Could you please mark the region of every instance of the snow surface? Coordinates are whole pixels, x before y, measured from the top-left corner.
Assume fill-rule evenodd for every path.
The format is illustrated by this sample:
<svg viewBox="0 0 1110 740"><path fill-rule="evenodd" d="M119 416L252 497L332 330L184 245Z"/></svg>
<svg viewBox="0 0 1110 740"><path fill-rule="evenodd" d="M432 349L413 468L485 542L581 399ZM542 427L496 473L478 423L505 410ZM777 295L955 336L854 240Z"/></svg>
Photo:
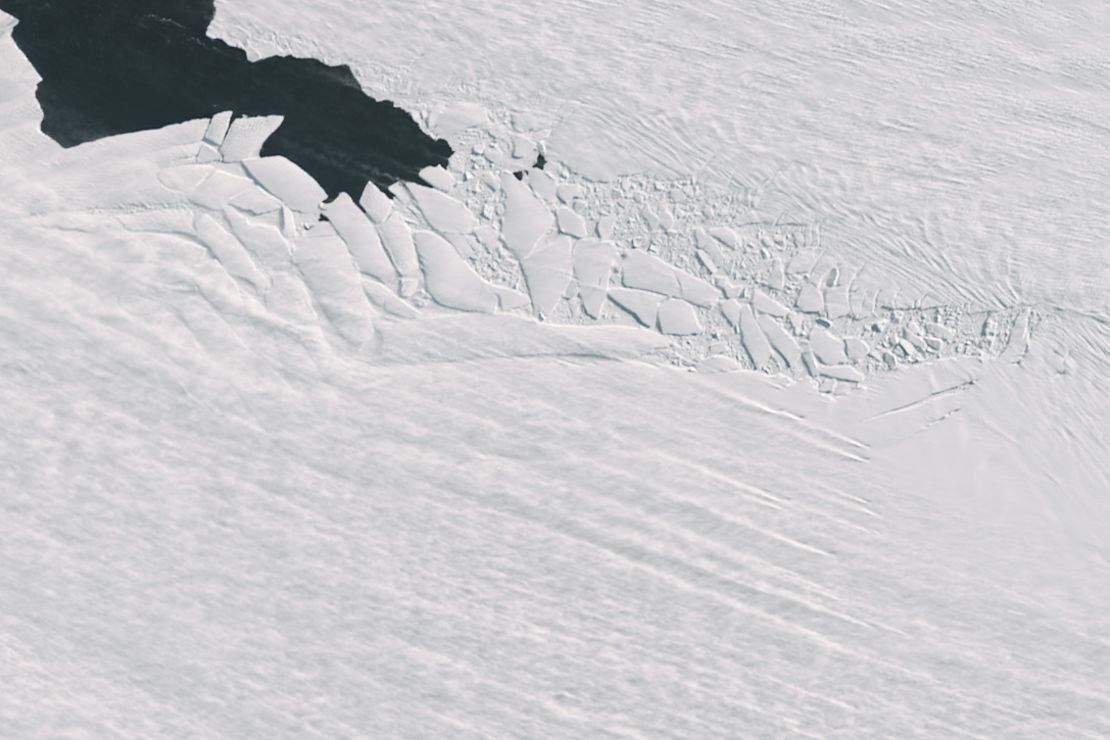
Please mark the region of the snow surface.
<svg viewBox="0 0 1110 740"><path fill-rule="evenodd" d="M487 2L480 11L435 1L416 7L237 0L219 5L214 32L256 54L288 51L353 66L370 93L399 101L458 153L419 183L325 203L317 184L289 161L257 156L279 119L206 119L62 150L38 131L37 77L0 23L0 525L0 735L7 737L1105 737L1110 735L1110 396L1110 326L1107 185L1105 14L1096 6L780 4Z"/></svg>

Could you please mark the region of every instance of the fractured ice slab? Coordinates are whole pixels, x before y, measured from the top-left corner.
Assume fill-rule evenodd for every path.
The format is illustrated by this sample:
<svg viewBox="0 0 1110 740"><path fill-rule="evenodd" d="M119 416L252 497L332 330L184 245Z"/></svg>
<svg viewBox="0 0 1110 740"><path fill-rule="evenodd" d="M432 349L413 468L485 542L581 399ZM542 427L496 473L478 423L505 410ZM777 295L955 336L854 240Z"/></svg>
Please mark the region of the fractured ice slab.
<svg viewBox="0 0 1110 740"><path fill-rule="evenodd" d="M789 309L776 300L772 298L762 291L757 288L753 290L751 303L754 309L761 313L781 318L786 316L790 313Z"/></svg>
<svg viewBox="0 0 1110 740"><path fill-rule="evenodd" d="M709 228L708 234L715 239L730 249L739 249L742 245L735 232L731 228L720 226Z"/></svg>
<svg viewBox="0 0 1110 740"><path fill-rule="evenodd" d="M609 292L609 298L617 305L633 316L639 323L648 328L655 328L657 319L659 306L664 299L661 295L652 292L623 288L611 288Z"/></svg>
<svg viewBox="0 0 1110 740"><path fill-rule="evenodd" d="M411 277L419 274L419 266L411 230L399 212L393 211L379 227L382 242L397 272L403 277Z"/></svg>
<svg viewBox="0 0 1110 740"><path fill-rule="evenodd" d="M664 334L681 336L698 334L703 330L694 308L685 300L671 298L663 301L658 308L657 319L659 331Z"/></svg>
<svg viewBox="0 0 1110 740"><path fill-rule="evenodd" d="M236 195L252 187L253 183L247 178L222 170L214 170L206 179L190 192L189 200L197 205L213 210L218 210L226 204Z"/></svg>
<svg viewBox="0 0 1110 740"><path fill-rule="evenodd" d="M272 195L259 187L250 187L234 196L230 201L231 205L253 215L264 215L281 209L282 203Z"/></svg>
<svg viewBox="0 0 1110 740"><path fill-rule="evenodd" d="M425 289L435 302L445 307L465 311L491 313L499 305L497 296L491 287L477 275L468 263L460 257L454 247L441 236L430 231L416 231L413 236L421 267L424 273Z"/></svg>
<svg viewBox="0 0 1110 740"><path fill-rule="evenodd" d="M769 315L762 315L757 318L758 327L762 330L776 352L782 357L789 367L798 367L801 359L801 351L797 342L789 335L778 321Z"/></svg>
<svg viewBox="0 0 1110 740"><path fill-rule="evenodd" d="M529 296L516 290L503 286L492 286L497 295L499 307L502 311L510 311L530 306L531 302Z"/></svg>
<svg viewBox="0 0 1110 740"><path fill-rule="evenodd" d="M823 311L824 307L824 299L820 290L810 282L806 282L802 287L796 300L796 305L799 310L806 313L819 313Z"/></svg>
<svg viewBox="0 0 1110 740"><path fill-rule="evenodd" d="M679 283L673 267L659 258L639 250L631 250L625 257L622 263L622 283L629 288L650 291L670 296L676 296L680 294Z"/></svg>
<svg viewBox="0 0 1110 740"><path fill-rule="evenodd" d="M192 163L163 169L158 172L157 177L161 184L172 191L184 193L196 188L216 171L212 166L206 164Z"/></svg>
<svg viewBox="0 0 1110 740"><path fill-rule="evenodd" d="M361 345L374 339L374 329L371 309L362 288L362 284L345 244L338 236L326 234L319 236L305 236L295 240L294 259L315 301L319 304L328 320L343 338L355 345Z"/></svg>
<svg viewBox="0 0 1110 740"><path fill-rule="evenodd" d="M558 227L561 232L576 238L584 238L587 232L585 221L582 216L567 207L563 206L558 208L556 212Z"/></svg>
<svg viewBox="0 0 1110 740"><path fill-rule="evenodd" d="M341 193L333 202L325 205L323 212L328 221L332 223L337 233L347 245L354 260L360 271L385 283L391 283L397 274L391 261L385 250L377 228L371 223L365 213L356 206L347 193Z"/></svg>
<svg viewBox="0 0 1110 740"><path fill-rule="evenodd" d="M718 307L721 313L734 328L739 328L741 311L740 312L741 304L736 299L726 299L719 302Z"/></svg>
<svg viewBox="0 0 1110 740"><path fill-rule="evenodd" d="M760 327L751 306L747 305L741 305L739 311L739 327L742 343L755 368L763 367L771 358L772 350L769 341Z"/></svg>
<svg viewBox="0 0 1110 740"><path fill-rule="evenodd" d="M419 173L420 178L436 189L446 192L451 190L455 184L455 179L453 175L441 165L424 167Z"/></svg>
<svg viewBox="0 0 1110 740"><path fill-rule="evenodd" d="M567 236L554 236L543 240L532 254L521 261L521 267L525 277L533 306L537 313L545 315L549 314L563 297L564 292L572 278L572 242Z"/></svg>
<svg viewBox="0 0 1110 740"><path fill-rule="evenodd" d="M218 113L212 117L203 139L208 143L218 147L222 144L227 134L232 118L232 111L229 110Z"/></svg>
<svg viewBox="0 0 1110 740"><path fill-rule="evenodd" d="M438 190L415 184L409 184L408 189L420 211L433 229L445 234L464 234L473 232L478 223L477 219L465 205L452 197Z"/></svg>
<svg viewBox="0 0 1110 740"><path fill-rule="evenodd" d="M400 298L389 288L385 285L369 278L363 278L362 283L363 291L371 304L392 316L403 319L412 319L417 318L419 314L411 305Z"/></svg>
<svg viewBox="0 0 1110 740"><path fill-rule="evenodd" d="M240 242L207 214L200 214L196 219L194 227L198 237L227 272L233 276L248 281L258 289L266 285L267 279L254 263L246 250Z"/></svg>
<svg viewBox="0 0 1110 740"><path fill-rule="evenodd" d="M283 117L278 115L268 116L238 117L232 121L220 147L221 158L225 161L232 162L246 159L259 157L262 146L265 142L283 122Z"/></svg>
<svg viewBox="0 0 1110 740"><path fill-rule="evenodd" d="M248 173L266 189L295 211L306 213L314 212L327 197L327 193L309 174L282 155L255 159L244 160L243 164Z"/></svg>
<svg viewBox="0 0 1110 740"><path fill-rule="evenodd" d="M809 334L809 344L818 360L827 365L834 365L844 363L848 360L843 339L835 336L828 329L816 325Z"/></svg>
<svg viewBox="0 0 1110 740"><path fill-rule="evenodd" d="M528 173L527 181L535 193L548 202L552 202L556 199L557 189L557 184L555 178L545 171L536 169L530 169Z"/></svg>
<svg viewBox="0 0 1110 740"><path fill-rule="evenodd" d="M601 241L591 238L578 240L574 245L573 266L574 277L578 282L579 292L585 312L592 318L598 318L608 292L612 267L618 256L616 245L611 242Z"/></svg>
<svg viewBox="0 0 1110 740"><path fill-rule="evenodd" d="M379 224L383 223L392 211L392 202L389 197L372 182L368 182L359 200L359 205L374 223Z"/></svg>
<svg viewBox="0 0 1110 740"><path fill-rule="evenodd" d="M713 306L720 297L719 291L711 285L700 279L674 267L659 258L639 250L630 250L622 262L622 282L626 287L655 292L674 297L680 297L696 305L707 307Z"/></svg>
<svg viewBox="0 0 1110 740"><path fill-rule="evenodd" d="M224 209L224 214L239 240L258 263L266 268L278 268L287 265L292 251L292 245L277 228L253 222L234 208Z"/></svg>
<svg viewBox="0 0 1110 740"><path fill-rule="evenodd" d="M481 104L470 102L458 102L448 105L438 112L432 115L428 125L440 136L448 137L488 121L488 112Z"/></svg>
<svg viewBox="0 0 1110 740"><path fill-rule="evenodd" d="M502 173L501 185L505 195L505 210L502 229L502 233L506 246L519 260L529 255L542 235L550 229L554 222L554 216L546 204L526 185L514 178L510 172Z"/></svg>

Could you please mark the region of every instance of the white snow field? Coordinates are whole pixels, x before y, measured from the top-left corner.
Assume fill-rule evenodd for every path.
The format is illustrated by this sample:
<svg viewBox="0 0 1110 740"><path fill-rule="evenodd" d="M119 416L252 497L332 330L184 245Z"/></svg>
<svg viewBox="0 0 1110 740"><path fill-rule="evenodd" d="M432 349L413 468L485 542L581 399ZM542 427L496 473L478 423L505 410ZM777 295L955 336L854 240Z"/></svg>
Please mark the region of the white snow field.
<svg viewBox="0 0 1110 740"><path fill-rule="evenodd" d="M9 36L14 20L0 16L0 738L1101 738L1110 736L1110 175L1110 16L1101 4L803 2L369 3L220 2L213 33L258 55L288 52L352 66L370 94L396 101L457 150L449 168L425 171L424 181L334 200L290 160L258 156L277 119L201 120L63 149L40 133L35 73Z"/></svg>

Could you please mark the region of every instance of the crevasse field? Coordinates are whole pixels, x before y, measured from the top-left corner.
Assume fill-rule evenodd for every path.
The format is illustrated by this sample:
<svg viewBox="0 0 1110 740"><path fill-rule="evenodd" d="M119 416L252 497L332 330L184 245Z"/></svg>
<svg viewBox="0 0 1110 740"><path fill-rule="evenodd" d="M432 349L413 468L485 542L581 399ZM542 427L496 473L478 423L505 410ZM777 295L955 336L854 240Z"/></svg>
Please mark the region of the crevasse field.
<svg viewBox="0 0 1110 740"><path fill-rule="evenodd" d="M326 200L320 186L288 159L258 156L280 118L217 116L64 149L41 133L36 72L10 37L16 20L0 16L0 738L1101 738L1110 736L1110 420L1110 14L1103 3L672 2L352 3L221 0L210 34L261 58L282 53L350 66L368 95L396 102L456 154L416 182Z"/></svg>

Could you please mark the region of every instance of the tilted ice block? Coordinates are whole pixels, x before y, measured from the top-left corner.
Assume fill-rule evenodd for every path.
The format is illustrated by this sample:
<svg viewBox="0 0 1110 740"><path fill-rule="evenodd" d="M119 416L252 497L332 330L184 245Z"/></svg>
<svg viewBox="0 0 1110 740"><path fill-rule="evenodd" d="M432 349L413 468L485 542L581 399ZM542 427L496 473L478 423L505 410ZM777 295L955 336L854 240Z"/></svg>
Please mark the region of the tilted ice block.
<svg viewBox="0 0 1110 740"><path fill-rule="evenodd" d="M344 339L356 345L360 345L375 338L371 309L363 290L361 280L345 244L339 237L333 234L326 234L319 236L305 236L296 240L294 247L294 260L315 300L322 309L326 317Z"/></svg>
<svg viewBox="0 0 1110 740"><path fill-rule="evenodd" d="M820 313L824 308L824 299L822 294L818 288L810 282L806 282L802 287L796 300L796 305L799 310L806 313Z"/></svg>
<svg viewBox="0 0 1110 740"><path fill-rule="evenodd" d="M742 343L752 362L754 367L758 368L763 366L770 360L772 349L768 340L759 325L750 305L742 305L740 309L739 325Z"/></svg>
<svg viewBox="0 0 1110 740"><path fill-rule="evenodd" d="M844 363L848 360L843 339L834 335L825 328L817 325L811 331L809 337L810 346L818 360L827 365L832 365Z"/></svg>
<svg viewBox="0 0 1110 740"><path fill-rule="evenodd" d="M283 122L283 116L273 116L249 117L238 117L232 121L220 147L220 152L224 161L232 162L259 157L262 146L265 142Z"/></svg>
<svg viewBox="0 0 1110 740"><path fill-rule="evenodd" d="M217 113L211 118L207 129L204 136L205 141L217 147L223 143L228 132L232 117L232 110Z"/></svg>
<svg viewBox="0 0 1110 740"><path fill-rule="evenodd" d="M755 310L761 313L781 318L789 315L789 309L776 300L768 296L762 291L758 289L754 289L752 296L752 305Z"/></svg>
<svg viewBox="0 0 1110 740"><path fill-rule="evenodd" d="M767 315L762 315L757 318L758 324L775 350L786 362L790 367L796 367L800 364L801 354L800 349L796 341L788 334L777 320Z"/></svg>
<svg viewBox="0 0 1110 740"><path fill-rule="evenodd" d="M411 230L399 212L393 211L379 227L379 231L384 246L394 266L399 274L404 277L411 277L419 274L419 265Z"/></svg>
<svg viewBox="0 0 1110 740"><path fill-rule="evenodd" d="M561 232L576 238L584 238L587 234L585 221L582 216L567 207L563 206L558 208L556 212L558 227Z"/></svg>
<svg viewBox="0 0 1110 740"><path fill-rule="evenodd" d="M428 187L409 183L408 189L421 213L432 228L444 234L459 234L472 233L479 221L464 204L444 193Z"/></svg>
<svg viewBox="0 0 1110 740"><path fill-rule="evenodd" d="M236 208L256 216L274 212L281 209L283 203L260 187L251 187L234 196L229 203Z"/></svg>
<svg viewBox="0 0 1110 740"><path fill-rule="evenodd" d="M639 250L631 250L625 257L622 264L622 282L626 287L654 292L669 296L677 296L680 292L678 280L673 267L659 258Z"/></svg>
<svg viewBox="0 0 1110 740"><path fill-rule="evenodd" d="M448 137L472 127L488 122L488 113L484 107L477 103L469 102L457 102L449 105L431 117L429 124L430 128L440 137Z"/></svg>
<svg viewBox="0 0 1110 740"><path fill-rule="evenodd" d="M309 174L284 156L274 156L257 159L246 159L243 164L248 173L266 189L295 211L306 213L314 212L327 197L327 193Z"/></svg>
<svg viewBox="0 0 1110 740"><path fill-rule="evenodd" d="M663 301L658 308L657 320L659 329L662 333L670 335L691 335L700 333L702 329L700 322L694 309L688 302L674 297Z"/></svg>
<svg viewBox="0 0 1110 740"><path fill-rule="evenodd" d="M222 208L236 195L253 186L249 179L221 170L215 170L208 177L189 193L189 200L195 204L207 209L218 210Z"/></svg>
<svg viewBox="0 0 1110 740"><path fill-rule="evenodd" d="M598 318L608 292L612 267L619 253L614 243L589 238L578 241L574 244L573 267L574 276L579 285L579 291L585 312L593 318Z"/></svg>
<svg viewBox="0 0 1110 740"><path fill-rule="evenodd" d="M434 301L445 307L466 311L492 313L498 305L498 299L492 288L476 274L469 264L459 256L454 247L437 233L426 231L415 231L414 241L425 280L425 289Z"/></svg>
<svg viewBox="0 0 1110 740"><path fill-rule="evenodd" d="M859 338L849 337L844 342L845 352L849 360L853 362L859 362L866 358L870 350L868 344Z"/></svg>
<svg viewBox="0 0 1110 740"><path fill-rule="evenodd" d="M503 238L508 249L520 260L528 256L532 251L541 237L552 227L554 220L552 212L542 200L526 185L515 179L510 172L502 174L501 183L506 198L502 229Z"/></svg>
<svg viewBox="0 0 1110 740"><path fill-rule="evenodd" d="M186 193L197 187L216 171L211 165L196 163L164 168L158 172L157 177L163 186L175 192Z"/></svg>
<svg viewBox="0 0 1110 740"><path fill-rule="evenodd" d="M397 296L392 290L381 283L367 277L362 280L363 291L371 303L378 308L393 316L404 319L415 319L419 314L412 306Z"/></svg>
<svg viewBox="0 0 1110 740"><path fill-rule="evenodd" d="M663 297L655 293L639 290L620 288L612 288L609 292L609 298L632 316L645 327L652 328L656 326L659 305L663 301Z"/></svg>
<svg viewBox="0 0 1110 740"><path fill-rule="evenodd" d="M324 215L333 225L337 233L347 245L354 260L360 271L385 283L392 283L396 276L396 272L390 259L386 252L377 228L372 224L364 212L355 205L348 194L342 192L334 201L324 207Z"/></svg>
<svg viewBox="0 0 1110 740"><path fill-rule="evenodd" d="M536 194L548 202L552 202L556 199L557 189L557 184L555 178L551 175L543 170L531 169L528 173L528 183Z"/></svg>
<svg viewBox="0 0 1110 740"><path fill-rule="evenodd" d="M359 200L359 205L371 220L377 224L383 223L392 211L392 200L373 183L368 182Z"/></svg>
<svg viewBox="0 0 1110 740"><path fill-rule="evenodd" d="M215 258L229 274L252 283L257 288L263 288L267 281L265 276L252 261L250 255L239 241L207 214L201 214L196 219L194 227L198 238L204 243Z"/></svg>
<svg viewBox="0 0 1110 740"><path fill-rule="evenodd" d="M275 227L252 222L249 218L232 208L226 208L224 214L239 240L258 263L271 270L289 265L292 245Z"/></svg>
<svg viewBox="0 0 1110 740"><path fill-rule="evenodd" d="M731 249L737 249L742 245L739 239L733 230L727 227L713 227L708 230L709 235Z"/></svg>
<svg viewBox="0 0 1110 740"><path fill-rule="evenodd" d="M440 165L426 167L420 170L419 175L423 180L433 187L441 191L449 191L455 186L455 178L451 173Z"/></svg>
<svg viewBox="0 0 1110 740"><path fill-rule="evenodd" d="M739 329L741 312L741 304L736 299L726 299L719 303L719 309L728 322L735 328Z"/></svg>
<svg viewBox="0 0 1110 740"><path fill-rule="evenodd" d="M626 287L650 291L673 297L681 297L694 304L705 307L713 306L720 297L719 291L711 285L700 279L676 268L656 257L639 250L632 250L626 255L622 265L622 282Z"/></svg>
<svg viewBox="0 0 1110 740"><path fill-rule="evenodd" d="M549 314L562 298L568 284L572 278L572 242L567 236L555 236L544 240L533 254L521 261L522 268L534 308L538 313Z"/></svg>

